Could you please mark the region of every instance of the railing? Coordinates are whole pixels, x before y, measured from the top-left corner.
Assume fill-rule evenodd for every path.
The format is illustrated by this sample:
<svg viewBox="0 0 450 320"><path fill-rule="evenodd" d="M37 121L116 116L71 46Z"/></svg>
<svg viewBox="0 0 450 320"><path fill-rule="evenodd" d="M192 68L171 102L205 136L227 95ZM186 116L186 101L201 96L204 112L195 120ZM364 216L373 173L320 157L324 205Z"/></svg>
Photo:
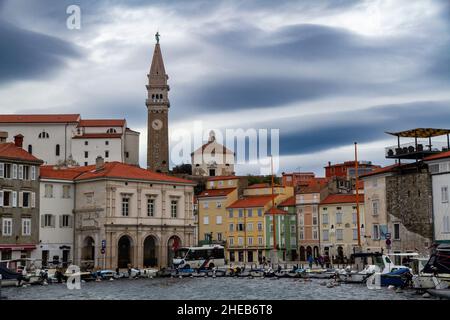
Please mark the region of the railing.
<svg viewBox="0 0 450 320"><path fill-rule="evenodd" d="M436 152L447 151L447 142L432 142L431 147L428 143L418 143L416 148L415 142L407 143L399 145L401 146L396 145L385 148L385 157L391 157L400 156L409 154L425 152Z"/></svg>

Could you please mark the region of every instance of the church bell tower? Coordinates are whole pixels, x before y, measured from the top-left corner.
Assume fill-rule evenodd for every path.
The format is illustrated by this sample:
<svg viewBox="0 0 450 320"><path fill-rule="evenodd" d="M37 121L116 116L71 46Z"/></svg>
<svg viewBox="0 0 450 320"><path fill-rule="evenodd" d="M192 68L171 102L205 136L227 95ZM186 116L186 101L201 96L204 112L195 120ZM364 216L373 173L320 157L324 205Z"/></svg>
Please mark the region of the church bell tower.
<svg viewBox="0 0 450 320"><path fill-rule="evenodd" d="M159 42L159 32L155 36L157 42L155 46L150 71L148 75L148 85L146 86L148 93L148 97L146 101L146 105L148 110L148 125L147 160L147 169L157 172L168 173L169 169L169 148L168 125L168 113L170 105L168 97L168 92L170 89L167 83L168 77L165 71L162 55Z"/></svg>

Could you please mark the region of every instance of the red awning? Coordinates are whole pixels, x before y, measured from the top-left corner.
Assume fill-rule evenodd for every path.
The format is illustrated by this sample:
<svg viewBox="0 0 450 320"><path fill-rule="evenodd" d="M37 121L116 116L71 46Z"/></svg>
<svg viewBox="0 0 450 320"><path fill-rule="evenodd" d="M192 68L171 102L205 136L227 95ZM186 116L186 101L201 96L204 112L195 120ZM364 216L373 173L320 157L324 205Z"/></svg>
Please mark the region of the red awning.
<svg viewBox="0 0 450 320"><path fill-rule="evenodd" d="M0 244L0 250L9 251L21 251L32 250L36 249L36 245L32 244Z"/></svg>

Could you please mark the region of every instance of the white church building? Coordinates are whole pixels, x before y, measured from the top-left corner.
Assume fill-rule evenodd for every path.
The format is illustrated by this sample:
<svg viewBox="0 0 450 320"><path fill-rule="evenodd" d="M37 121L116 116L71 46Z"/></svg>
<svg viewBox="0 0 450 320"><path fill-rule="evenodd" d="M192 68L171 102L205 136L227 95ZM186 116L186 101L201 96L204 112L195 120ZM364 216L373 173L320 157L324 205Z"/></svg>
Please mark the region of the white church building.
<svg viewBox="0 0 450 320"><path fill-rule="evenodd" d="M95 164L95 160L99 155L107 161L116 161L128 164L138 165L139 159L139 133L128 128L125 119L105 119L85 120L78 114L63 114L11 115L0 115L0 131L7 131L9 139L19 134L24 135L23 148L38 158L43 160L44 164L51 165L64 163L75 164L82 166Z"/></svg>

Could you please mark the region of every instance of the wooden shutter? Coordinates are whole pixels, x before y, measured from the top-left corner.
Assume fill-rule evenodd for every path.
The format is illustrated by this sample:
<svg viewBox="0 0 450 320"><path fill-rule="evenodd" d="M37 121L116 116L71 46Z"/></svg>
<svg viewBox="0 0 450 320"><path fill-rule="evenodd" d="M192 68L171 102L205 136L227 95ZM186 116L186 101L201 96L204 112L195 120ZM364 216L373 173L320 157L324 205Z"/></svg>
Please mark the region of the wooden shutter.
<svg viewBox="0 0 450 320"><path fill-rule="evenodd" d="M64 215L59 215L59 227L62 228L63 226Z"/></svg>
<svg viewBox="0 0 450 320"><path fill-rule="evenodd" d="M36 196L35 192L32 192L31 195L31 207L34 208L36 207Z"/></svg>
<svg viewBox="0 0 450 320"><path fill-rule="evenodd" d="M41 215L41 227L45 227L45 215Z"/></svg>
<svg viewBox="0 0 450 320"><path fill-rule="evenodd" d="M23 180L23 165L19 165L19 179L22 180Z"/></svg>
<svg viewBox="0 0 450 320"><path fill-rule="evenodd" d="M4 178L4 163L0 163L0 178Z"/></svg>
<svg viewBox="0 0 450 320"><path fill-rule="evenodd" d="M36 180L36 168L35 166L31 166L31 180Z"/></svg>
<svg viewBox="0 0 450 320"><path fill-rule="evenodd" d="M69 218L69 227L71 227L72 229L73 225L73 216L70 215Z"/></svg>
<svg viewBox="0 0 450 320"><path fill-rule="evenodd" d="M0 191L0 207L3 207L4 200L3 199L4 195L3 191Z"/></svg>
<svg viewBox="0 0 450 320"><path fill-rule="evenodd" d="M51 227L55 228L53 227L55 227L55 223L56 217L55 215L51 215Z"/></svg>

